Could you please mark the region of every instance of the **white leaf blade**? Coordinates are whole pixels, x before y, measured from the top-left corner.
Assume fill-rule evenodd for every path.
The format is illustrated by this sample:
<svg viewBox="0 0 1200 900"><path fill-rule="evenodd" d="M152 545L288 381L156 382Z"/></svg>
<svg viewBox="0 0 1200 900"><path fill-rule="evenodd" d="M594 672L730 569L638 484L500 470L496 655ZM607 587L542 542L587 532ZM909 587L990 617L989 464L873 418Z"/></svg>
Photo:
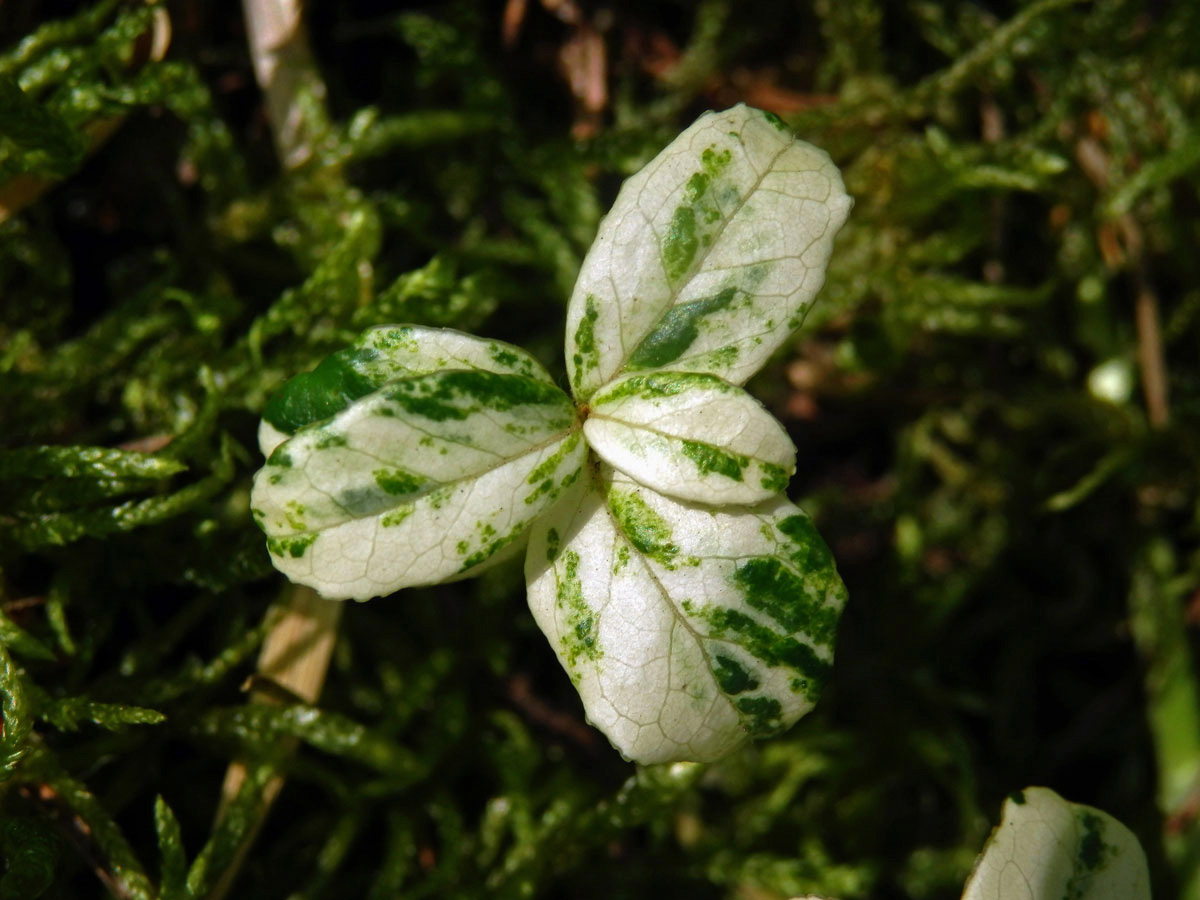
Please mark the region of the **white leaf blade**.
<svg viewBox="0 0 1200 900"><path fill-rule="evenodd" d="M556 388L535 378L478 371L453 370L399 379L358 400L328 421L309 425L277 448L256 478L251 501L276 566L293 580L313 587L327 597L364 599L409 586L434 583L469 572L524 535L525 528L578 475L586 453L569 399Z"/></svg>
<svg viewBox="0 0 1200 900"><path fill-rule="evenodd" d="M782 498L750 509L716 510L681 504L646 489L621 474L602 468L601 478L555 508L532 532L526 566L531 610L582 697L587 715L626 757L644 763L718 759L751 736L765 736L786 728L811 708L831 665L833 636L845 593L828 553L805 514Z"/></svg>
<svg viewBox="0 0 1200 900"><path fill-rule="evenodd" d="M566 349L570 379L575 395L584 400L622 371L664 368L715 373L734 383L744 382L798 325L822 283L833 240L851 206L837 169L823 151L795 139L774 117L741 105L723 112L704 115L624 185L584 263L568 309Z"/></svg>
<svg viewBox="0 0 1200 900"><path fill-rule="evenodd" d="M1004 805L1001 823L992 834L965 886L962 900L1058 900L1067 896L1073 900L1150 900L1148 869L1144 853L1134 834L1112 816L1091 807L1070 803L1049 789L1032 786L1011 796Z"/></svg>
<svg viewBox="0 0 1200 900"><path fill-rule="evenodd" d="M314 587L321 595L334 599L362 599L389 594L401 588L432 584L474 574L516 545L532 521L578 476L584 457L584 447L576 432L549 446L448 489L423 496L388 513L354 519L326 531L309 533L313 541L297 555L287 551L274 557L274 564L293 581ZM554 479L554 492L540 490L545 476Z"/></svg>
<svg viewBox="0 0 1200 900"><path fill-rule="evenodd" d="M622 377L601 389L592 399L584 431L590 445L603 460L645 486L677 499L720 505L759 503L784 490L795 466L795 448L783 427L750 394L714 376L696 373L660 372Z"/></svg>

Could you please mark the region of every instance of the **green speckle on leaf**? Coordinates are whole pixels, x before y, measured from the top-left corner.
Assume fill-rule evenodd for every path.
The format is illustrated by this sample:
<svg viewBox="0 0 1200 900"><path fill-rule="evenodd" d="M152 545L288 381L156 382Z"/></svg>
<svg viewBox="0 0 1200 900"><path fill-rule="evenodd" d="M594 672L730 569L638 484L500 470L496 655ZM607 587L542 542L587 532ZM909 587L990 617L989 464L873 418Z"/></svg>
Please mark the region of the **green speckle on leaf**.
<svg viewBox="0 0 1200 900"><path fill-rule="evenodd" d="M708 147L701 155L701 163L705 171L712 176L718 175L727 168L732 159L732 152L727 148L717 152L714 147Z"/></svg>
<svg viewBox="0 0 1200 900"><path fill-rule="evenodd" d="M731 455L710 444L684 439L681 443L681 453L695 464L701 475L718 474L739 482L743 481L743 470L749 463L748 458Z"/></svg>
<svg viewBox="0 0 1200 900"><path fill-rule="evenodd" d="M765 613L790 632L803 632L819 645L830 645L836 634L839 610L823 602L823 596L811 597L812 592L803 579L774 557L755 557L744 562L736 568L733 578L750 606Z"/></svg>
<svg viewBox="0 0 1200 900"><path fill-rule="evenodd" d="M636 493L610 490L607 497L608 506L614 517L621 532L639 552L668 568L673 568L679 551L667 522L647 505Z"/></svg>
<svg viewBox="0 0 1200 900"><path fill-rule="evenodd" d="M553 493L555 486L553 479L547 478L541 482L534 491L533 491L524 498L524 504L530 505Z"/></svg>
<svg viewBox="0 0 1200 900"><path fill-rule="evenodd" d="M775 527L790 540L781 549L801 573L827 572L835 575L835 562L831 552L810 518L805 515L794 515L781 520Z"/></svg>
<svg viewBox="0 0 1200 900"><path fill-rule="evenodd" d="M488 347L488 353L495 362L520 374L533 377L533 369L528 358L511 348L499 343L491 343Z"/></svg>
<svg viewBox="0 0 1200 900"><path fill-rule="evenodd" d="M1008 794L1008 799L1018 805L1024 805L1026 802L1024 791L1018 790Z"/></svg>
<svg viewBox="0 0 1200 900"><path fill-rule="evenodd" d="M719 230L722 217L721 210L709 195L718 177L728 166L733 156L728 149L718 152L710 146L700 156L702 171L694 173L686 183L686 202L674 209L661 250L665 271L669 281L678 282L689 272L701 247L709 247L715 234ZM722 201L728 202L737 198L728 195L733 189L726 183L719 188Z"/></svg>
<svg viewBox="0 0 1200 900"><path fill-rule="evenodd" d="M423 477L401 469L391 468L393 469L377 469L372 473L377 485L388 494L395 496L400 496L415 493L429 482Z"/></svg>
<svg viewBox="0 0 1200 900"><path fill-rule="evenodd" d="M307 510L306 506L302 503L294 500L287 502L285 515L288 525L293 531L306 531L307 527L304 520Z"/></svg>
<svg viewBox="0 0 1200 900"><path fill-rule="evenodd" d="M697 608L695 604L685 601L682 605L686 613L695 616L708 624L711 638L735 641L748 653L770 666L788 666L809 682L806 698L815 702L817 692L827 679L832 665L819 657L811 647L788 635L781 634L761 624L749 616L737 610L721 607Z"/></svg>
<svg viewBox="0 0 1200 900"><path fill-rule="evenodd" d="M532 470L526 479L526 484L536 484L555 472L565 457L569 454L578 446L581 439L581 433L576 431L553 453Z"/></svg>
<svg viewBox="0 0 1200 900"><path fill-rule="evenodd" d="M777 129L784 132L789 132L787 124L775 113L768 111L762 111L763 118Z"/></svg>
<svg viewBox="0 0 1200 900"><path fill-rule="evenodd" d="M315 443L315 449L322 450L338 447L347 447L348 441L346 436L337 432L326 429L321 429Z"/></svg>
<svg viewBox="0 0 1200 900"><path fill-rule="evenodd" d="M790 478L788 471L783 467L770 463L760 463L762 489L774 492L781 492L787 488Z"/></svg>
<svg viewBox="0 0 1200 900"><path fill-rule="evenodd" d="M567 626L561 638L568 664L573 667L581 655L593 661L602 657L602 652L597 644L595 613L585 602L578 569L580 558L574 550L568 550L563 555L562 577L556 577L557 589L557 606L565 612Z"/></svg>
<svg viewBox="0 0 1200 900"><path fill-rule="evenodd" d="M301 535L278 537L269 537L267 543L269 552L280 557L289 556L293 558L301 558L318 536L314 533L306 533Z"/></svg>
<svg viewBox="0 0 1200 900"><path fill-rule="evenodd" d="M598 354L595 342L595 325L598 318L597 298L589 293L585 300L584 312L577 326L574 338L575 351L572 360L575 367L575 380L577 384L581 383L587 373L598 368Z"/></svg>
<svg viewBox="0 0 1200 900"><path fill-rule="evenodd" d="M1077 868L1090 873L1098 868L1104 863L1110 849L1103 839L1103 823L1098 816L1089 812L1082 812L1077 815L1083 833L1079 844Z"/></svg>
<svg viewBox="0 0 1200 900"><path fill-rule="evenodd" d="M613 388L605 390L594 398L593 404L597 406L628 398L663 399L677 396L690 390L711 390L721 393L734 393L737 389L717 376L703 373L677 372L653 372L643 375L637 375L624 378Z"/></svg>
<svg viewBox="0 0 1200 900"><path fill-rule="evenodd" d="M759 681L736 660L726 655L714 654L712 658L712 670L722 691L729 695L733 695L756 689L760 685Z"/></svg>
<svg viewBox="0 0 1200 900"><path fill-rule="evenodd" d="M657 327L644 338L629 358L628 365L632 368L657 368L665 366L681 357L697 338L699 333L699 323L709 314L729 307L737 294L737 288L729 287L712 296L676 305L670 308L658 323Z"/></svg>
<svg viewBox="0 0 1200 900"><path fill-rule="evenodd" d="M464 421L482 408L504 412L518 406L549 406L557 404L563 407L563 425L570 421L570 405L563 393L552 385L526 376L504 375L481 371L454 370L400 380L386 388L386 396L409 414L440 422L450 420Z"/></svg>
<svg viewBox="0 0 1200 900"><path fill-rule="evenodd" d="M289 453L281 446L275 450L267 460L266 465L283 468L292 468L294 464L293 459Z"/></svg>
<svg viewBox="0 0 1200 900"><path fill-rule="evenodd" d="M663 259L668 278L672 281L678 281L682 275L686 273L694 260L699 244L696 232L696 211L691 205L678 207L674 212L662 250Z"/></svg>
<svg viewBox="0 0 1200 900"><path fill-rule="evenodd" d="M552 563L557 559L561 543L560 535L556 529L552 527L548 529L546 536L546 556L547 562Z"/></svg>
<svg viewBox="0 0 1200 900"><path fill-rule="evenodd" d="M398 507L388 512L380 520L381 527L394 527L400 524L410 516L414 511L414 506L410 504Z"/></svg>
<svg viewBox="0 0 1200 900"><path fill-rule="evenodd" d="M782 727L782 707L778 701L769 697L756 696L739 698L734 705L742 717L743 724L751 734L757 737L766 737L779 732Z"/></svg>
<svg viewBox="0 0 1200 900"><path fill-rule="evenodd" d="M464 572L481 564L491 558L518 539L524 534L528 523L522 522L510 532L485 544L478 550L463 560L461 567L459 571Z"/></svg>
<svg viewBox="0 0 1200 900"><path fill-rule="evenodd" d="M1080 900L1089 895L1095 873L1105 865L1116 849L1103 841L1104 822L1095 813L1085 808L1075 808L1074 813L1080 835L1072 871L1063 896L1063 900Z"/></svg>

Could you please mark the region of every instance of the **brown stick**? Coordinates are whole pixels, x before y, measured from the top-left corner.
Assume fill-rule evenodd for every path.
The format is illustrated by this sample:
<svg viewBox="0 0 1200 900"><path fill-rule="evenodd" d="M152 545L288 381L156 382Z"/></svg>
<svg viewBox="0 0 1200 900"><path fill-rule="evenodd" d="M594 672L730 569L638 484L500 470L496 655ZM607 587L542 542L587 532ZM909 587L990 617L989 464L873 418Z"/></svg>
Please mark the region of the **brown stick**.
<svg viewBox="0 0 1200 900"><path fill-rule="evenodd" d="M319 697L335 642L343 604L337 601L326 600L307 587L290 585L276 607L267 614L281 616L268 634L261 649L255 676L248 681L251 703L280 703L282 695L313 705ZM230 866L225 870L209 895L208 900L219 900L226 896L284 783L283 775L273 775L264 787L257 821L242 841ZM217 822L245 784L249 772L246 763L239 760L230 764L226 773L217 814ZM290 751L296 744L292 742L285 749Z"/></svg>
<svg viewBox="0 0 1200 900"><path fill-rule="evenodd" d="M309 45L302 17L302 3L298 0L244 0L243 9L251 55L257 81L264 94L266 111L280 162L285 170L295 170L313 157L315 140L323 128L326 88L317 70Z"/></svg>

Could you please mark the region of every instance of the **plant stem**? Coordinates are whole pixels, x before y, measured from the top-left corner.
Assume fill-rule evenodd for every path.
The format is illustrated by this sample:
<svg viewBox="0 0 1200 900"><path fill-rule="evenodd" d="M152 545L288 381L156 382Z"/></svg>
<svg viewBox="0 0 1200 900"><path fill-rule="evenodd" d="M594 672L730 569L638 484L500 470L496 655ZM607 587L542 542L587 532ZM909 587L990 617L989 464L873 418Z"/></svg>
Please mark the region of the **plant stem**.
<svg viewBox="0 0 1200 900"><path fill-rule="evenodd" d="M300 0L244 0L243 9L252 59L257 81L264 94L266 110L281 166L288 172L299 167L314 156L315 142L327 128L327 117L324 105L326 87L315 65L304 27Z"/></svg>
<svg viewBox="0 0 1200 900"><path fill-rule="evenodd" d="M290 697L308 704L315 703L321 691L334 645L343 604L322 598L308 587L289 585L275 609L267 613L280 617L263 643L255 675L248 681L251 703L280 703L283 697ZM273 774L263 787L257 821L244 838L231 864L222 874L209 896L209 900L219 900L227 894L252 844L284 782L283 775ZM240 760L229 765L225 777L217 816L218 822L230 804L243 788L249 772L248 764ZM286 750L294 749L294 740Z"/></svg>

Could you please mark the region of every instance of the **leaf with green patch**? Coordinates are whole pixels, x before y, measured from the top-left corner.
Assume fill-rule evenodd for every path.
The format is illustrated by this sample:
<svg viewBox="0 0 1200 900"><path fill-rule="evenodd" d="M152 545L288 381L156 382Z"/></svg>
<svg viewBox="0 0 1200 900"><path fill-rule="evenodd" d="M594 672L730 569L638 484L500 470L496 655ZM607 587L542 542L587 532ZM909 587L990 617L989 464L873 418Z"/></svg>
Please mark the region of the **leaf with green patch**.
<svg viewBox="0 0 1200 900"><path fill-rule="evenodd" d="M1145 855L1136 837L1116 819L1098 809L1068 802L1047 788L1033 787L1011 794L1004 806L1001 823L993 832L964 888L963 900L1150 900L1149 877Z"/></svg>
<svg viewBox="0 0 1200 900"><path fill-rule="evenodd" d="M747 739L782 732L812 707L832 667L833 640L846 593L829 552L807 516L781 496L750 508L717 509L678 502L642 486L604 465L590 483L582 483L532 531L526 568L531 610L582 697L588 717L626 757L642 763L717 759Z"/></svg>
<svg viewBox="0 0 1200 900"><path fill-rule="evenodd" d="M274 449L255 481L251 509L267 536L274 564L292 580L313 587L326 597L365 599L410 586L435 583L471 573L516 547L531 522L577 477L586 454L572 403L525 354L503 344L421 328L423 340L415 347L398 344L386 364L373 359L371 365L389 369L381 387L355 400L331 417L308 423Z"/></svg>
<svg viewBox="0 0 1200 900"><path fill-rule="evenodd" d="M658 372L625 376L603 387L592 399L584 432L590 446L603 460L648 487L677 499L715 504L751 504L763 501L783 490L795 467L795 448L782 426L749 393L715 376L696 373Z"/></svg>
<svg viewBox="0 0 1200 900"><path fill-rule="evenodd" d="M736 385L745 382L797 327L822 284L832 242L852 206L838 171L824 151L795 139L777 118L743 105L722 112L705 114L624 185L583 264L568 310L566 352L570 382L577 398L585 400L623 372L662 368L715 374Z"/></svg>
<svg viewBox="0 0 1200 900"><path fill-rule="evenodd" d="M505 375L517 375L553 384L552 380L541 365L523 350L501 342L484 340L454 330L411 325L383 325L366 330L354 344L327 357L312 371L294 377L272 396L265 408L259 434L260 449L266 457L290 435L303 427L332 417L358 399L397 379L453 369L466 369Z"/></svg>

